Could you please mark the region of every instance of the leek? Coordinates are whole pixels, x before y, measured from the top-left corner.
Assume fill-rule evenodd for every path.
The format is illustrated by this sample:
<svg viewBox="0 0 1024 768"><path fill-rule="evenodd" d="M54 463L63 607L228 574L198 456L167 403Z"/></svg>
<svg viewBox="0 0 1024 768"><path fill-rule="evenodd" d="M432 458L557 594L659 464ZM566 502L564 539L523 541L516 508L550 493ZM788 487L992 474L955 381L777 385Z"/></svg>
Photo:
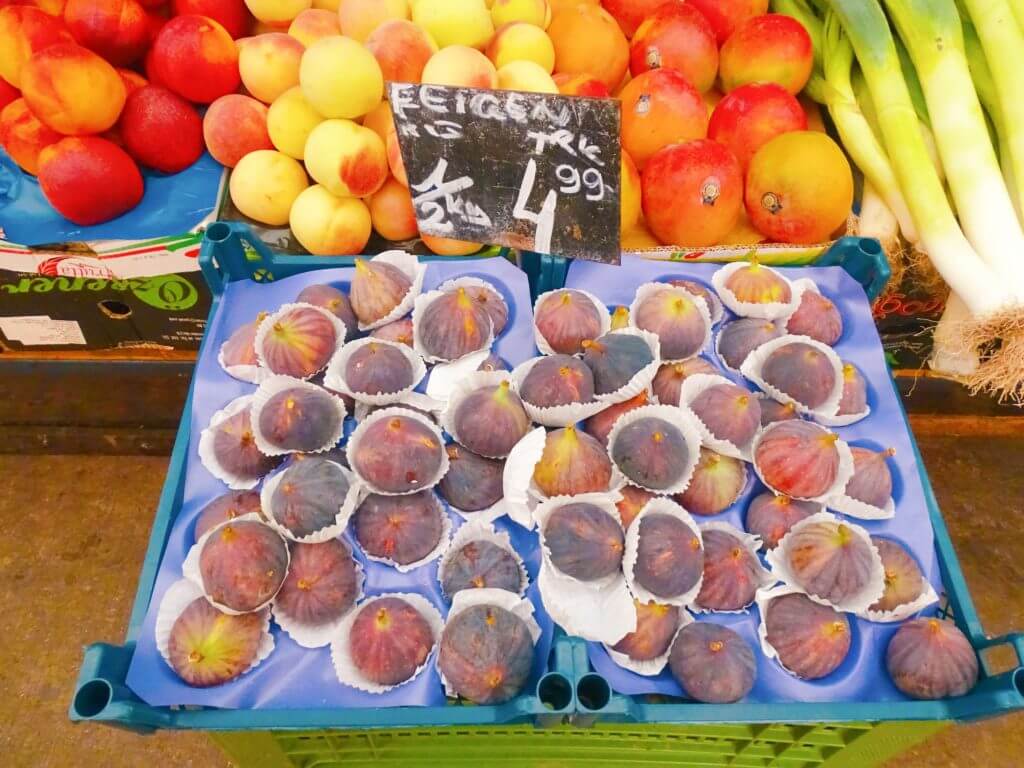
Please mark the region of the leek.
<svg viewBox="0 0 1024 768"><path fill-rule="evenodd" d="M933 333L933 347L931 356L928 362L930 367L942 373L962 377L969 377L977 372L980 364L977 351L970 348L962 329L971 322L970 313L964 301L952 291L947 298L945 309Z"/></svg>
<svg viewBox="0 0 1024 768"><path fill-rule="evenodd" d="M861 197L860 207L855 230L859 236L875 238L879 241L887 258L891 271L890 284L896 287L900 284L905 267L904 253L900 240L900 226L897 218L874 188L869 180L865 180Z"/></svg>

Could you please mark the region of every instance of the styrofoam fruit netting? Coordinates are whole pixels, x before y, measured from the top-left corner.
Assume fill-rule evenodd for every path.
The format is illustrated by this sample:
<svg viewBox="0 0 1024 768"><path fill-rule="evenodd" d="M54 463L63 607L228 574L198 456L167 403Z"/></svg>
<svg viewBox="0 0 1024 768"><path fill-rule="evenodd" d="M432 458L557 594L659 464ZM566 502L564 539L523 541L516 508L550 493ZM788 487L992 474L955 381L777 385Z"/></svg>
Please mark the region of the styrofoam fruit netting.
<svg viewBox="0 0 1024 768"><path fill-rule="evenodd" d="M214 451L214 442L216 435L216 428L225 421L245 410L250 409L250 425L252 420L251 408L253 401L253 395L244 395L233 400L213 414L207 427L202 430L197 450L202 464L212 475L223 482L232 490L247 490L256 487L263 477L246 477L230 471L220 463ZM274 467L269 467L268 472Z"/></svg>
<svg viewBox="0 0 1024 768"><path fill-rule="evenodd" d="M286 526L278 521L274 514L274 496L284 475L294 464L282 469L267 477L260 491L260 506L268 524L288 539L302 543L319 543L335 538L343 533L352 515L366 494L366 490L350 470L335 462L327 461L333 471L344 477L348 484L348 489L339 507L333 522L306 536L297 536Z"/></svg>
<svg viewBox="0 0 1024 768"><path fill-rule="evenodd" d="M835 477L832 484L821 494L811 497L800 496L775 487L766 480L758 464L757 453L760 442L776 428L782 425L794 423L806 424L818 430L823 434L835 434L826 428L811 422L803 421L796 422L790 421L775 422L762 428L755 437L751 448L752 462L754 470L761 482L777 495L783 495L797 500L814 502L826 505L829 499L842 492L853 473L853 458L849 447L845 441L836 438L833 444L836 450L838 459L838 465Z"/></svg>
<svg viewBox="0 0 1024 768"><path fill-rule="evenodd" d="M592 293L578 289L571 289L575 292L583 295L593 303L598 313L600 328L599 336L609 332L611 325L611 317L606 305ZM544 355L557 354L541 333L534 321L534 337L537 348ZM534 316L550 295L564 293L567 289L558 289L540 294L534 302Z"/></svg>
<svg viewBox="0 0 1024 768"><path fill-rule="evenodd" d="M726 307L739 316L771 320L783 318L793 313L799 306L801 294L800 289L778 271L764 265L759 265L760 269L766 270L787 284L790 290L790 300L786 302L754 303L739 300L734 293L726 284L729 278L737 271L750 267L751 263L747 261L728 263L716 271L712 276L712 284L716 292Z"/></svg>
<svg viewBox="0 0 1024 768"><path fill-rule="evenodd" d="M350 396L357 401L375 405L383 405L395 403L406 402L413 391L426 375L427 371L423 358L405 344L370 337L366 337L348 343L335 353L327 366L323 382L325 387ZM350 386L346 374L347 367L352 355L371 344L396 350L404 357L409 364L411 371L410 383L392 392L370 393L359 391Z"/></svg>
<svg viewBox="0 0 1024 768"><path fill-rule="evenodd" d="M345 615L330 646L331 659L338 681L344 685L371 693L384 693L409 682L422 673L436 655L437 647L443 629L444 619L434 604L418 593L394 592L371 596ZM430 627L433 637L433 644L424 661L409 678L395 685L382 685L367 679L357 667L351 655L349 642L352 625L362 610L383 598L399 598L417 610Z"/></svg>
<svg viewBox="0 0 1024 768"><path fill-rule="evenodd" d="M415 411L399 406L391 406L374 412L362 420L348 438L347 451L350 465L357 478L373 493L381 495L407 495L435 487L448 470L449 462L444 446L444 440L440 427L430 419ZM392 418L399 417L414 421L428 428L436 440L440 456L440 464L435 474L411 490L400 493L390 492L380 488L363 476L357 467L360 443L370 428L380 420Z"/></svg>
<svg viewBox="0 0 1024 768"><path fill-rule="evenodd" d="M548 407L540 407L529 402L521 396L521 389L526 378L534 366L545 358L537 357L528 360L516 366L511 373L511 378L513 389L521 397L525 410L533 422L549 427L564 427L584 420L609 407L607 402L596 399L586 403L577 403Z"/></svg>
<svg viewBox="0 0 1024 768"><path fill-rule="evenodd" d="M448 549L451 540L452 530L452 523L446 511L445 506L435 492L431 491L429 497L441 521L441 529L438 541L428 553L416 561L406 564L400 564L390 558L373 555L366 551L365 546L361 548L366 559L392 567L402 573L407 573L428 563L442 556Z"/></svg>
<svg viewBox="0 0 1024 768"><path fill-rule="evenodd" d="M647 517L658 514L664 514L679 520L691 530L697 539L703 552L703 541L700 529L690 514L682 507L669 498L657 497L648 502L637 515L626 531L625 538L625 549L623 559L623 570L628 589L634 597L642 602L654 602L684 607L692 604L699 593L703 582L703 573L690 588L680 594L669 596L656 595L636 582L634 573L639 554L638 550L641 523Z"/></svg>
<svg viewBox="0 0 1024 768"><path fill-rule="evenodd" d="M448 567L454 557L469 543L480 541L485 541L507 551L515 561L518 566L520 574L520 584L519 589L516 593L519 597L524 596L529 583L529 578L523 560L513 545L507 532L496 530L489 521L474 519L459 527L452 538L449 546L441 560L438 567L437 579L444 593L444 582Z"/></svg>
<svg viewBox="0 0 1024 768"><path fill-rule="evenodd" d="M344 433L344 421L347 414L346 407L341 397L332 394L324 388L303 380L281 375L272 375L262 381L254 394L251 415L252 430L256 445L260 452L268 456L279 456L292 453L319 453L327 451L337 445ZM331 429L325 431L323 440L315 447L300 449L287 448L274 444L263 431L260 424L263 411L274 396L290 390L296 390L310 393L332 407L335 421Z"/></svg>
<svg viewBox="0 0 1024 768"><path fill-rule="evenodd" d="M434 290L416 296L412 312L413 330L413 348L427 363L450 363L457 362L469 356L482 351L489 352L494 340L493 324L490 315L483 311L486 318L488 331L485 340L482 345L453 358L447 358L435 355L429 352L424 342L422 325L424 313L426 313L431 304L450 295L444 291Z"/></svg>
<svg viewBox="0 0 1024 768"><path fill-rule="evenodd" d="M666 666L679 631L686 626L694 621L691 615L683 608L677 607L678 611L677 615L678 621L675 631L664 652L658 656L652 659L641 660L635 659L624 653L614 650L613 645L603 643L604 648L614 663L623 668L640 675L650 677L660 674Z"/></svg>
<svg viewBox="0 0 1024 768"><path fill-rule="evenodd" d="M700 525L703 540L704 533L708 531L720 531L729 535L736 539L739 543L750 555L757 575L756 590L778 581L763 565L758 554L762 543L758 536L748 533L724 521L711 521ZM747 613L753 604L754 600L742 608L733 610L725 610L702 607L697 601L699 595L689 609L696 613ZM707 566L707 552L705 548L705 569Z"/></svg>
<svg viewBox="0 0 1024 768"><path fill-rule="evenodd" d="M620 416L615 422L608 436L607 445L607 453L612 462L630 483L658 495L673 495L683 493L688 486L698 462L701 444L701 434L690 414L677 407L662 405L647 405L628 411ZM625 429L643 419L659 418L680 431L687 449L686 462L674 482L663 488L652 488L644 485L636 478L630 477L617 463L614 458L617 442Z"/></svg>
<svg viewBox="0 0 1024 768"><path fill-rule="evenodd" d="M453 386L445 408L440 415L440 423L442 427L457 443L464 444L455 423L455 418L460 406L467 397L486 387L496 387L507 381L514 392L509 372L505 371L474 371L467 374ZM489 458L498 459L505 458L505 455L495 455L479 454Z"/></svg>
<svg viewBox="0 0 1024 768"><path fill-rule="evenodd" d="M650 332L630 327L613 330L603 336L614 335L625 335L636 336L643 339L651 353L652 360L633 375L627 383L613 392L602 394L595 394L595 400L610 404L620 403L630 399L649 389L654 377L661 365L660 350L660 343L657 336Z"/></svg>
<svg viewBox="0 0 1024 768"><path fill-rule="evenodd" d="M410 288L400 302L385 316L371 323L364 323L360 321L358 326L361 331L370 331L388 324L402 318L412 310L416 297L421 293L427 269L426 264L421 264L416 256L399 250L391 250L379 254L371 258L370 262L380 262L388 264L398 269L406 275L411 282Z"/></svg>
<svg viewBox="0 0 1024 768"><path fill-rule="evenodd" d="M723 376L715 374L694 374L689 376L682 382L680 398L680 406L691 416L699 431L702 444L718 453L748 462L751 462L751 449L754 440L754 436L743 445L737 445L728 440L718 438L691 407L691 403L703 392L712 387L724 384L728 385L737 386L735 382ZM751 398L755 397L755 393L750 393Z"/></svg>
<svg viewBox="0 0 1024 768"><path fill-rule="evenodd" d="M783 403L792 403L799 413L815 418L832 417L836 415L843 392L843 379L842 362L834 350L830 347L806 336L785 335L764 343L753 350L744 361L741 367L741 373L776 400ZM826 399L817 407L811 407L767 382L763 375L763 368L773 353L792 344L802 344L812 347L825 356L834 374L833 384Z"/></svg>
<svg viewBox="0 0 1024 768"><path fill-rule="evenodd" d="M713 320L707 302L699 295L682 287L677 287L661 282L648 282L638 286L633 302L629 305L629 327L640 329L636 321L638 310L644 301L658 294L663 293L680 296L691 301L697 309L703 323L704 331L703 340L698 348L684 357L670 357L665 351L665 344L659 344L662 355L661 363L671 363L678 362L698 356L701 352L708 348L711 340Z"/></svg>

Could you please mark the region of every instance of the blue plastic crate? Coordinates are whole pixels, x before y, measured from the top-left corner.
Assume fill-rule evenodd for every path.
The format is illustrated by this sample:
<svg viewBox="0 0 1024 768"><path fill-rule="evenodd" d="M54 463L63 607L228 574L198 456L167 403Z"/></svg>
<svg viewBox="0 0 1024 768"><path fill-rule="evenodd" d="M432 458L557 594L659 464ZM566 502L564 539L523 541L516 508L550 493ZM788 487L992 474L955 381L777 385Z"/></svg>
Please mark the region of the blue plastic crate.
<svg viewBox="0 0 1024 768"><path fill-rule="evenodd" d="M144 703L124 685L125 676L150 599L158 568L171 527L182 500L185 461L189 440L190 397L180 426L154 522L124 645L96 644L87 647L69 713L74 721L93 720L144 733L156 729L196 729L217 731L393 728L397 729L478 726L531 723L544 728L568 721L580 726L621 722L656 723L771 723L971 720L1024 708L1024 634L1013 634L990 639L984 634L919 456L917 460L926 495L951 614L979 652L999 645L1011 645L1016 655L1015 668L996 674L982 657L982 679L969 696L939 702L746 704L710 705L691 703L659 703L655 697L629 697L613 693L606 680L591 670L584 641L556 633L548 671L535 689L501 706L458 706L373 709L231 710L154 707ZM243 279L267 281L309 270L352 265L351 257L285 256L274 254L250 234L245 224L215 223L208 230L199 262L213 294L211 316L218 311L225 283ZM889 273L880 251L861 238L843 238L824 256L823 263L841 265L873 295L881 290ZM535 254L522 254L534 294L562 286L567 261ZM508 257L503 248L493 254Z"/></svg>

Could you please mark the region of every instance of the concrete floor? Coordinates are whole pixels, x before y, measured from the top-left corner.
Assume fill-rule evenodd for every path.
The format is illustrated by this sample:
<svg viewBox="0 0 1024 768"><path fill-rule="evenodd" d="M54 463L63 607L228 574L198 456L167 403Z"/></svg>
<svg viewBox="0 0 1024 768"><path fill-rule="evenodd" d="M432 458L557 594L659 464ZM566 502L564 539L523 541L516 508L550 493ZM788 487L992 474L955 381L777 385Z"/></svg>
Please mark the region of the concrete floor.
<svg viewBox="0 0 1024 768"><path fill-rule="evenodd" d="M4 768L121 768L221 768L232 764L201 734L165 733L143 737L99 726L69 724L66 713L84 644L97 641L121 642L166 464L165 458L78 456L0 457L0 518L6 526L0 541L0 614L6 618L0 640L0 704L0 759ZM922 440L921 447L981 616L992 635L1024 628L1024 487L1024 441L940 437ZM889 764L888 768L951 766L1012 767L1024 764L1024 716L1020 715L948 730Z"/></svg>

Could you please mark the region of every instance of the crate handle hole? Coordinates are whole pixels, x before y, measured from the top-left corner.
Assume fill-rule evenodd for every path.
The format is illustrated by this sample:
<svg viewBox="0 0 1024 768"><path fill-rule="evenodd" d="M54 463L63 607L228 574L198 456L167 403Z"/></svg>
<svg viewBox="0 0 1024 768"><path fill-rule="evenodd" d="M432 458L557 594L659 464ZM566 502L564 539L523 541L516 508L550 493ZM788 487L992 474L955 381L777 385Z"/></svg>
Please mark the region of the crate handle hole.
<svg viewBox="0 0 1024 768"><path fill-rule="evenodd" d="M110 318L119 320L126 319L132 315L132 308L124 302L108 299L98 301L98 306L103 314Z"/></svg>
<svg viewBox="0 0 1024 768"><path fill-rule="evenodd" d="M577 696L581 704L589 710L600 710L607 706L611 697L611 692L609 684L602 676L595 674L589 674L582 677L577 685Z"/></svg>
<svg viewBox="0 0 1024 768"><path fill-rule="evenodd" d="M1024 697L1024 667L1017 669L1013 674L1013 684L1015 688L1022 697Z"/></svg>
<svg viewBox="0 0 1024 768"><path fill-rule="evenodd" d="M572 698L572 686L570 682L565 676L558 673L550 673L543 676L538 683L537 695L543 705L549 709L556 711L564 710L570 706Z"/></svg>
<svg viewBox="0 0 1024 768"><path fill-rule="evenodd" d="M876 240L872 238L862 238L860 244L860 249L865 253L872 256L875 256L881 253L882 249L880 243Z"/></svg>
<svg viewBox="0 0 1024 768"><path fill-rule="evenodd" d="M76 713L83 718L92 718L100 714L111 701L113 693L111 686L106 680L94 679L83 685L76 693L73 704Z"/></svg>
<svg viewBox="0 0 1024 768"><path fill-rule="evenodd" d="M231 235L231 230L230 226L222 222L215 222L208 227L206 231L206 239L214 243L221 243L227 241Z"/></svg>

